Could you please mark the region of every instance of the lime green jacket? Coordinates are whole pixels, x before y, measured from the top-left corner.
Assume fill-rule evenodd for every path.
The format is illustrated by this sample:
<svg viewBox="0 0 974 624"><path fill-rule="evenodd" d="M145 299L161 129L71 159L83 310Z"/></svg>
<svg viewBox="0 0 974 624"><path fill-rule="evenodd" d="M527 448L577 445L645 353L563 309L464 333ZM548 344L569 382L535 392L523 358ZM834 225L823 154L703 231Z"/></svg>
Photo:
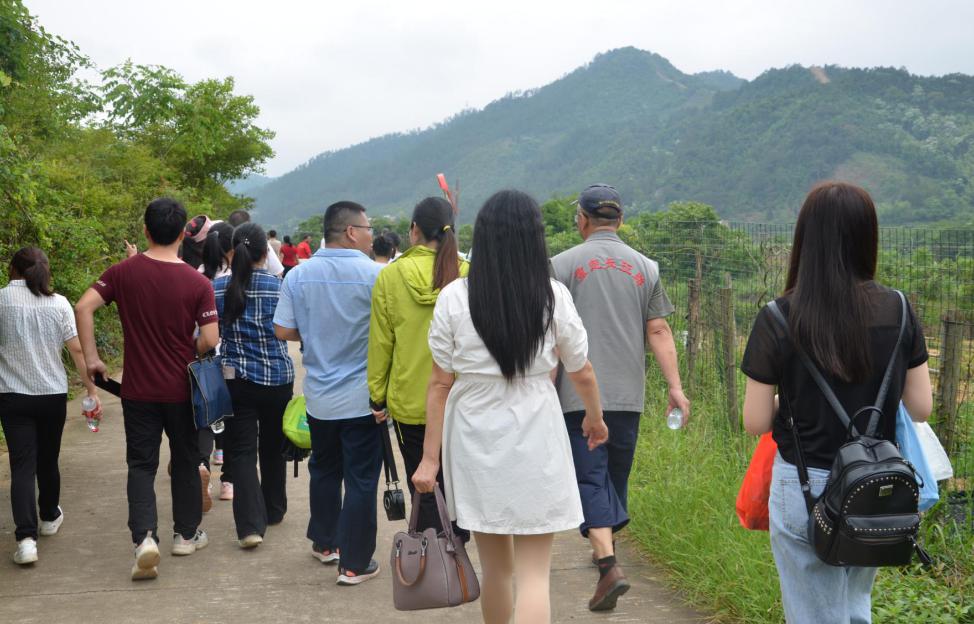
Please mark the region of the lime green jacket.
<svg viewBox="0 0 974 624"><path fill-rule="evenodd" d="M368 350L368 385L371 399L378 404L385 403L391 417L404 424L425 424L426 393L432 366L432 358L428 344L428 334L435 304L440 291L432 287L436 251L417 244L381 270L373 288ZM467 261L460 261L460 276L466 276L468 269Z"/></svg>

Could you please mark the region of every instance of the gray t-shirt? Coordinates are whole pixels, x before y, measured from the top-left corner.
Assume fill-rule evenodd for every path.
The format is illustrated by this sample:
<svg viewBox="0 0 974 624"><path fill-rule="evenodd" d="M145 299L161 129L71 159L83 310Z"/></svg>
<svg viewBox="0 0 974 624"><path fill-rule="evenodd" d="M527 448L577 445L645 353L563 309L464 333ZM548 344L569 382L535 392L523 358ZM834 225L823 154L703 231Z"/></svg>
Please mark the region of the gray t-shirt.
<svg viewBox="0 0 974 624"><path fill-rule="evenodd" d="M626 245L613 231L596 231L583 243L554 257L551 262L556 279L566 285L572 295L577 310L588 333L589 355L598 380L603 409L607 411L642 411L644 407L646 370L646 325L649 320L668 316L675 310L660 282L658 264ZM582 411L584 406L567 377L563 375L559 379L558 390L563 412Z"/></svg>

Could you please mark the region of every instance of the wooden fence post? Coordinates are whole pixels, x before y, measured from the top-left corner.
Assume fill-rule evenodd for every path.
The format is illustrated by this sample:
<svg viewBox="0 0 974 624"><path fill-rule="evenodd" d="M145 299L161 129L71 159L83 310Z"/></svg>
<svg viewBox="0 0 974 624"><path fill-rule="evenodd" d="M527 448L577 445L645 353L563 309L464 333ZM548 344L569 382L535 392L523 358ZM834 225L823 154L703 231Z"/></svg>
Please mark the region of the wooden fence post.
<svg viewBox="0 0 974 624"><path fill-rule="evenodd" d="M952 456L957 438L958 394L961 369L962 343L965 332L965 325L955 320L955 315L948 313L942 318L942 337L936 410L937 418L937 433L947 453Z"/></svg>
<svg viewBox="0 0 974 624"><path fill-rule="evenodd" d="M693 387L694 373L700 346L700 284L699 280L691 278L688 283L688 315L686 352L687 356L687 368L686 383L688 390Z"/></svg>
<svg viewBox="0 0 974 624"><path fill-rule="evenodd" d="M726 414L731 431L740 431L740 419L737 396L736 355L736 328L732 282L730 274L726 272L724 286L719 289L719 296L721 312L721 325L723 361L723 377L726 396Z"/></svg>

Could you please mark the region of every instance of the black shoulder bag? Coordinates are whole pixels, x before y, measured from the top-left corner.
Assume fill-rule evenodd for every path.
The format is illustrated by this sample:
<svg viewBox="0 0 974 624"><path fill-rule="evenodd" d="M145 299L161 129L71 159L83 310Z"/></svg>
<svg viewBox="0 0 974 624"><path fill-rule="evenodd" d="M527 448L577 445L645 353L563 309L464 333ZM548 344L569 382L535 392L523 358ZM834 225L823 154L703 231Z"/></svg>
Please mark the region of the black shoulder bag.
<svg viewBox="0 0 974 624"><path fill-rule="evenodd" d="M808 538L818 557L827 564L838 566L898 566L910 564L914 550L925 565L932 561L917 542L920 520L918 509L919 489L916 472L911 464L903 458L894 442L876 438L876 432L891 379L897 353L903 340L907 318L907 304L902 292L896 291L901 303L901 319L898 338L874 403L861 408L850 418L826 380L808 356L795 344L797 354L847 431L847 441L837 452L823 494L816 500L812 496L798 429L790 408L789 423L794 439L799 477L809 513ZM788 322L773 300L767 305L777 322L789 337ZM866 430L860 434L855 423L864 414L870 414Z"/></svg>

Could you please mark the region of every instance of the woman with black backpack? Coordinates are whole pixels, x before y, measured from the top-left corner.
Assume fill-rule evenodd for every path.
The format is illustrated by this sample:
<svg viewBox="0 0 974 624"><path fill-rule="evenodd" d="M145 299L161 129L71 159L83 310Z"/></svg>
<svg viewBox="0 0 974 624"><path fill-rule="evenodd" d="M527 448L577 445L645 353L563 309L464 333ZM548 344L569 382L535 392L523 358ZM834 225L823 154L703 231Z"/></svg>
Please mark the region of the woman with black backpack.
<svg viewBox="0 0 974 624"><path fill-rule="evenodd" d="M771 546L779 578L787 623L869 622L871 618L871 591L877 567L827 564L810 541L808 505L822 494L837 456L850 436L838 413L853 415L867 405L861 418L852 417L853 431L865 431L874 414L875 427L868 439L882 446L882 440L894 440L898 407L901 399L914 420L925 421L933 407L925 341L920 325L907 301L897 292L875 282L879 230L874 204L866 191L850 184L828 181L815 187L805 200L796 225L785 293L758 314L743 357L742 370L748 378L744 406L744 424L749 434L771 432L779 450L773 466L769 505ZM802 480L811 487L808 498L803 491ZM839 406L831 404L827 394L834 394ZM902 483L909 494L911 483Z"/></svg>

